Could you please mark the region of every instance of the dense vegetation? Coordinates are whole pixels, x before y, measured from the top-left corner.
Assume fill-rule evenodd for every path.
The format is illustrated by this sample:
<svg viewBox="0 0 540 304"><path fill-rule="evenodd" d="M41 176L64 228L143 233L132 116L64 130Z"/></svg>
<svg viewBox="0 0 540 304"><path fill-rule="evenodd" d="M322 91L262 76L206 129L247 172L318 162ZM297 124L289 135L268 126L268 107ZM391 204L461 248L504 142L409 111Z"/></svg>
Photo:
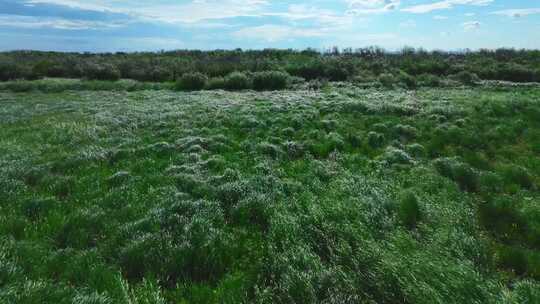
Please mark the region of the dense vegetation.
<svg viewBox="0 0 540 304"><path fill-rule="evenodd" d="M377 90L344 84L326 85L321 89L272 92L228 91L176 92L142 85L132 91L110 89L95 81L88 92L83 85L79 90L17 93L0 90L0 303L108 303L539 303L540 297L540 89L536 86ZM280 85L280 76L271 71L255 76L221 74L223 87L248 85L261 90ZM183 76L177 85L198 89L208 73ZM141 54L103 56L111 61L124 57L154 58ZM384 78L403 77L407 75L389 74ZM317 56L321 60L348 60Z"/></svg>
<svg viewBox="0 0 540 304"><path fill-rule="evenodd" d="M370 82L379 81L384 84L400 82L413 89L419 83L437 86L441 79L455 79L472 82L476 79L509 81L516 82L540 82L540 51L507 49L453 52L415 50L411 48L405 48L399 52L387 52L378 48L365 48L356 50L348 49L342 50L334 49L322 53L312 50L297 51L293 50L229 51L222 50L210 51L194 51L184 50L154 53L131 53L91 54L20 51L0 53L0 81L22 79L33 80L45 77L80 78L92 80L116 80L121 78L154 82L170 82L177 81L187 76L204 74L209 87L237 89L237 83L233 83L241 73L259 89L283 89L283 73L309 81L314 79L336 81ZM268 88L256 85L269 82L256 82L262 77L272 77L274 85ZM241 88L252 86L244 83Z"/></svg>

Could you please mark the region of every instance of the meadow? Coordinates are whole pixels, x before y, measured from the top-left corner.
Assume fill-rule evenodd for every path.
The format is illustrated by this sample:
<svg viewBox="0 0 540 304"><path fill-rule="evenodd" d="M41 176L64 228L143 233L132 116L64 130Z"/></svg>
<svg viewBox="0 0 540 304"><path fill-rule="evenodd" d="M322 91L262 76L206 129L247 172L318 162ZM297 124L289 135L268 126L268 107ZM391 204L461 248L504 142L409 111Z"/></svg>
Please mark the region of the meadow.
<svg viewBox="0 0 540 304"><path fill-rule="evenodd" d="M0 87L0 303L109 304L226 303L540 303L540 86L468 85L457 84L411 89L406 85L384 86L384 76L378 88L347 83L303 83L279 91L251 90L235 86L180 93L177 85L164 83L49 81L3 83ZM243 83L238 74L231 83Z"/></svg>

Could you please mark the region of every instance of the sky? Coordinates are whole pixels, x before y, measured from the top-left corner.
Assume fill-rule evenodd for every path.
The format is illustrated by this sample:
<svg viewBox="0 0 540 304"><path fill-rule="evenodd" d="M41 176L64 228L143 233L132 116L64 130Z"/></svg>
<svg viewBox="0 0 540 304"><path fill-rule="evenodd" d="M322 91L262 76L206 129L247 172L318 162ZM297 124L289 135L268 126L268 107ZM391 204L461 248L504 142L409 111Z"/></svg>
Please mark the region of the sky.
<svg viewBox="0 0 540 304"><path fill-rule="evenodd" d="M321 50L335 46L356 48L370 46L378 46L390 50L396 50L406 46L434 50L454 50L508 47L534 49L540 49L540 0L321 0L303 1L275 0L41 0L0 0L0 50L38 50L83 52L150 51L181 49L248 49L283 48L304 49L309 47Z"/></svg>

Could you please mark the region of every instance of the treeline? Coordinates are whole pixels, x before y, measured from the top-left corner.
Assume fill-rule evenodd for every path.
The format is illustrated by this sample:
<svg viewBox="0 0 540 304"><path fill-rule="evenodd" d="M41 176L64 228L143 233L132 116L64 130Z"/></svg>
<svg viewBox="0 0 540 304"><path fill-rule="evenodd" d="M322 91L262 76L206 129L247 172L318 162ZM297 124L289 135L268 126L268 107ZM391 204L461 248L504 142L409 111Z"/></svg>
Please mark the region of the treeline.
<svg viewBox="0 0 540 304"><path fill-rule="evenodd" d="M464 77L473 79L498 80L518 82L540 82L540 51L507 49L454 52L434 51L426 51L421 49L405 48L398 52L390 52L374 47L359 49L332 49L321 53L312 49L302 50L223 50L207 51L185 50L151 53L104 53L100 54L27 51L16 51L0 53L0 81L24 79L31 80L47 77L76 78L95 80L106 80L131 79L141 81L162 82L177 81L188 74L203 75L209 79L224 79L238 72L247 74L266 72L284 73L307 80L350 81L363 82L378 81L382 83L397 79L408 86L414 86L417 81L437 83L440 78L457 78Z"/></svg>

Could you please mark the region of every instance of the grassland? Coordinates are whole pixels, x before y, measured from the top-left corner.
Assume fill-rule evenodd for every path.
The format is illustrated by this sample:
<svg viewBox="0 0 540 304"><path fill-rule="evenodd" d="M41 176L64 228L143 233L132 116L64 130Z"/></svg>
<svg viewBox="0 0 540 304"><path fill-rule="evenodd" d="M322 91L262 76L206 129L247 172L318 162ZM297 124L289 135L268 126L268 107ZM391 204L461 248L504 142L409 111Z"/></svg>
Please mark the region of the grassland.
<svg viewBox="0 0 540 304"><path fill-rule="evenodd" d="M0 92L0 303L161 303L540 303L540 87L490 87L405 90L360 89L350 85L332 85L316 91L244 92L204 91L190 93L161 90L114 91Z"/></svg>

